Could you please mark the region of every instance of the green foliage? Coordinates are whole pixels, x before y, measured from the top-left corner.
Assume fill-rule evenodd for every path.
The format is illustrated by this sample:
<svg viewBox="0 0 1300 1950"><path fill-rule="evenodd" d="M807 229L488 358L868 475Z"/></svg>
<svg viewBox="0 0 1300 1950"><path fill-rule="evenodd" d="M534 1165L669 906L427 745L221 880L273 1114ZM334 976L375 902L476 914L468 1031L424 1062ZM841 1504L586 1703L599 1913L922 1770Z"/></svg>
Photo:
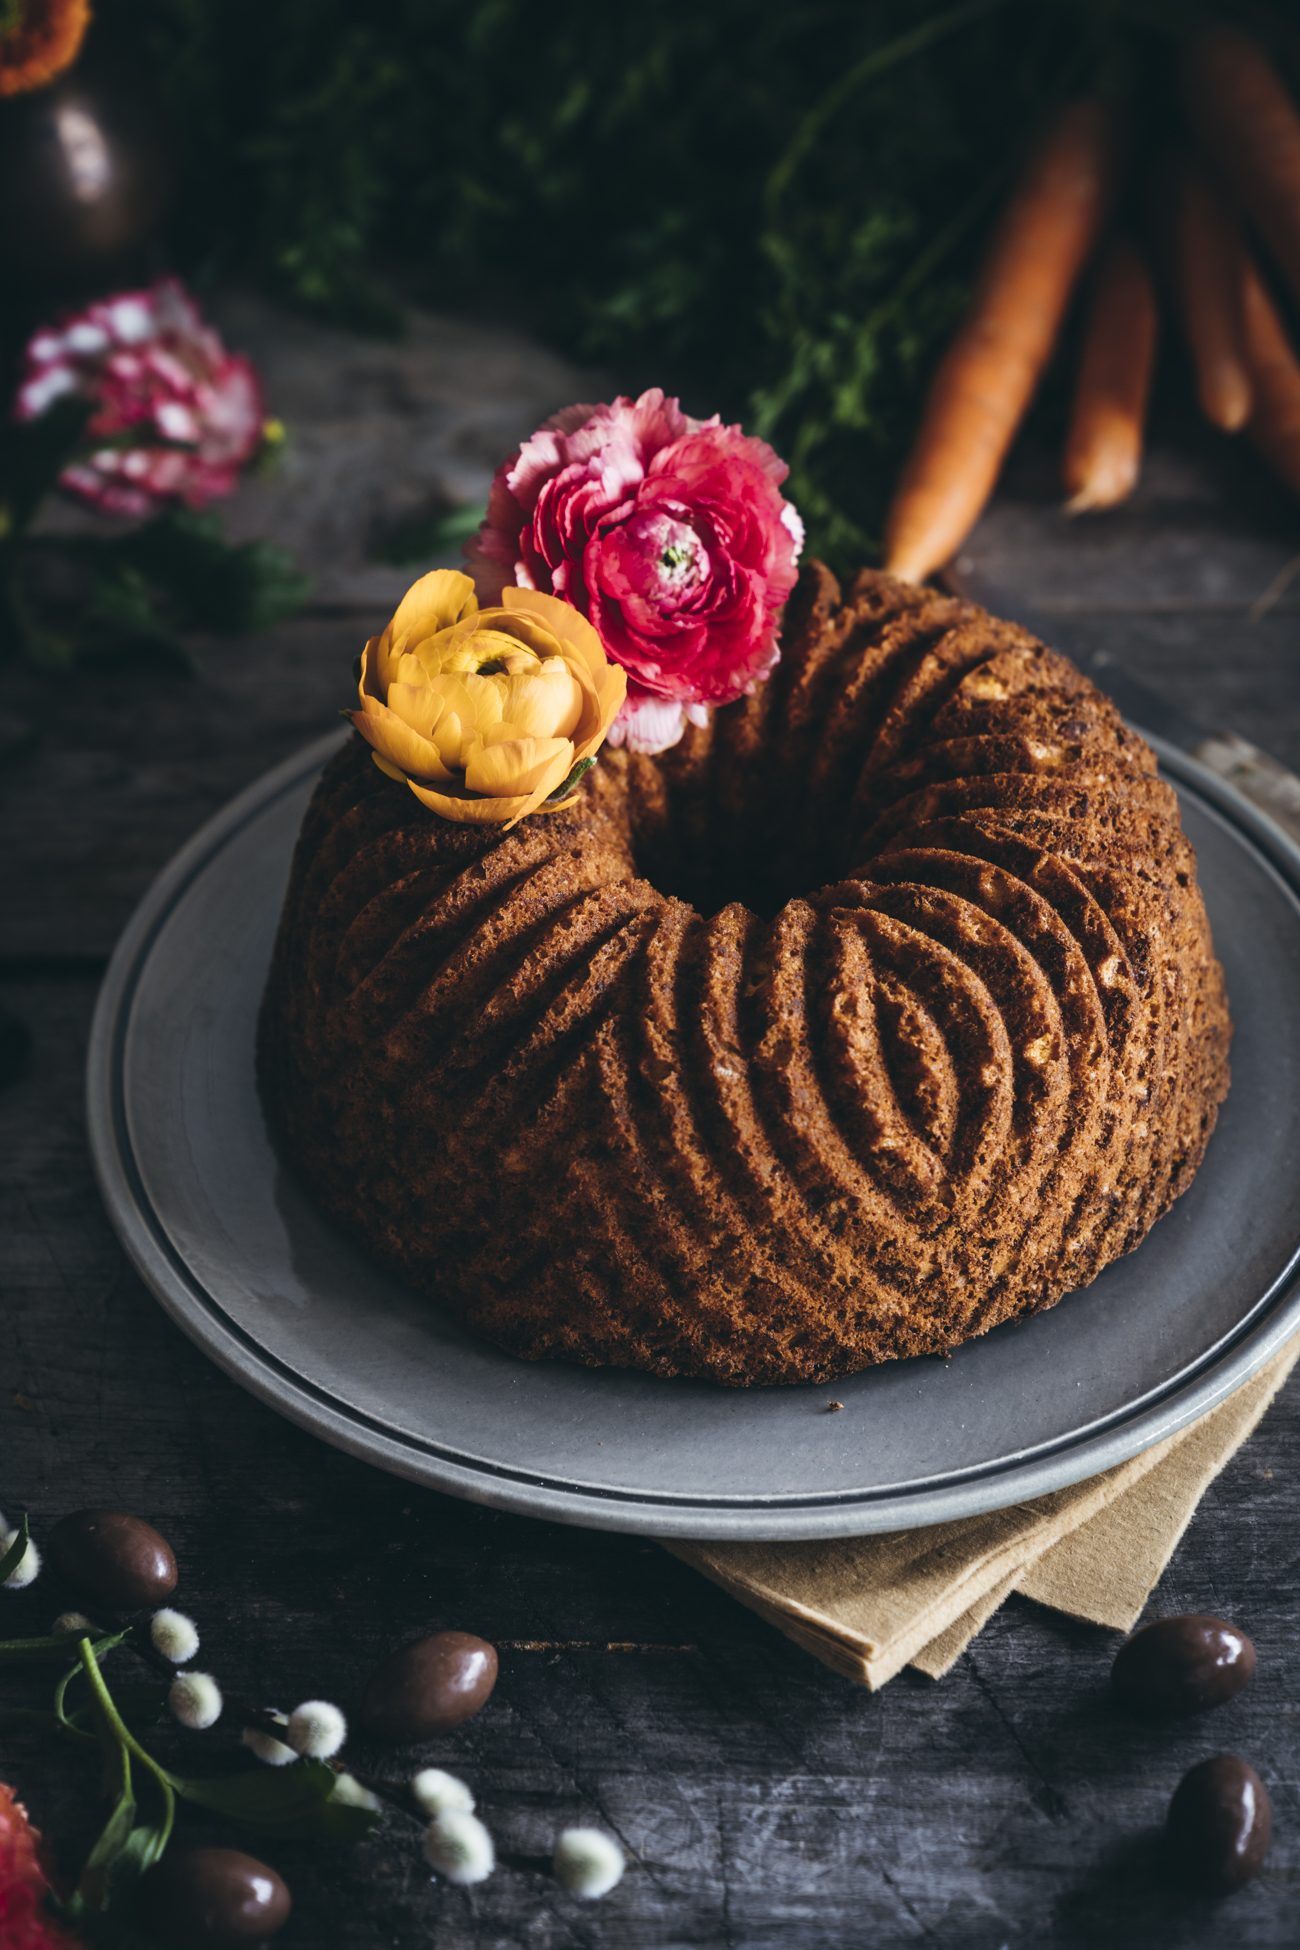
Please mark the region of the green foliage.
<svg viewBox="0 0 1300 1950"><path fill-rule="evenodd" d="M378 538L372 549L374 559L397 566L419 564L426 567L432 562L459 559L462 547L477 531L485 514L484 504L473 504L454 508L417 512L397 522Z"/></svg>
<svg viewBox="0 0 1300 1950"><path fill-rule="evenodd" d="M253 1765L223 1774L173 1780L176 1790L184 1800L250 1828L284 1839L317 1839L346 1843L359 1840L375 1825L376 1813L368 1807L334 1798L338 1780L336 1772L323 1761L304 1759L280 1770Z"/></svg>
<svg viewBox="0 0 1300 1950"><path fill-rule="evenodd" d="M53 1693L52 1713L0 1705L0 1717L63 1736L98 1754L108 1814L62 1912L81 1926L126 1907L140 1879L161 1859L172 1839L178 1804L185 1804L280 1840L318 1840L334 1845L358 1842L377 1823L377 1809L339 1796L339 1773L323 1762L306 1759L272 1771L245 1758L223 1771L190 1776L168 1770L142 1742L137 1730L158 1720L167 1684L129 1679L111 1689L103 1669L108 1656L124 1646L148 1663L147 1637L127 1626L114 1632L0 1642L0 1668L50 1660L64 1667ZM150 1812L141 1818L139 1785L149 1794ZM25 1519L16 1547L26 1545Z"/></svg>
<svg viewBox="0 0 1300 1950"><path fill-rule="evenodd" d="M296 612L310 587L287 551L272 542L227 543L216 516L175 510L135 528L88 535L28 538L25 556L57 558L72 574L73 596L43 607L27 599L18 549L10 549L9 597L19 624L16 635L29 660L55 668L78 662L154 662L189 671L194 665L182 639L191 633L244 634L266 629Z"/></svg>
<svg viewBox="0 0 1300 1950"><path fill-rule="evenodd" d="M82 443L90 408L84 400L66 398L36 420L11 428L0 448L0 647L16 646L31 660L55 669L82 660L158 658L188 669L191 662L181 640L183 633L241 634L266 629L299 609L309 586L286 550L265 540L235 545L225 542L218 515L174 509L138 526L105 525L100 533L33 535L29 529L36 511ZM73 571L75 595L39 600L32 583L40 581L40 564L57 561Z"/></svg>
<svg viewBox="0 0 1300 1950"><path fill-rule="evenodd" d="M91 411L88 401L73 397L59 400L36 420L7 426L0 448L0 541L20 534L32 518L41 499L53 489L60 473L80 441Z"/></svg>
<svg viewBox="0 0 1300 1950"><path fill-rule="evenodd" d="M139 604L146 603L166 627L224 633L245 633L267 628L297 610L309 587L285 549L263 541L233 545L224 541L217 516L176 511L156 519L116 545L113 560L120 600L128 616L138 615L142 626L147 622ZM110 587L101 587L101 602L110 605L115 600Z"/></svg>
<svg viewBox="0 0 1300 1950"><path fill-rule="evenodd" d="M801 7L755 8L749 0L661 0L652 11L581 0L546 8L530 0L370 0L364 9L329 0L101 0L101 28L148 72L165 74L175 124L191 133L192 176L177 209L174 249L218 272L253 276L289 299L350 323L392 324L391 293L541 331L569 355L600 365L623 390L660 382L698 411L720 410L764 432L788 458L814 547L844 559L869 548L889 479L933 354L961 304L990 210L1029 137L1121 32L1097 0L940 0L820 1ZM1114 18L1147 36L1178 10L1151 0Z"/></svg>

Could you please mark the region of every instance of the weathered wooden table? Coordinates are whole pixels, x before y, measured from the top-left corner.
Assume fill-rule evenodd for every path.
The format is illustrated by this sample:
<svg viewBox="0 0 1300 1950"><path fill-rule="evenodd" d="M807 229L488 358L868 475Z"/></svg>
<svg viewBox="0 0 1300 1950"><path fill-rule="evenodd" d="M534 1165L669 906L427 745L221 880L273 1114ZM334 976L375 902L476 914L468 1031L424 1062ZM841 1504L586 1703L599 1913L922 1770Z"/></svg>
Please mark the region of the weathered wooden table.
<svg viewBox="0 0 1300 1950"><path fill-rule="evenodd" d="M1111 1638L1012 1600L939 1686L907 1673L874 1698L833 1677L652 1544L514 1519L414 1490L320 1446L241 1393L180 1337L127 1268L98 1202L82 1130L85 1037L100 971L133 904L170 853L229 795L329 723L360 640L386 617L409 575L373 559L377 535L430 505L480 496L492 462L543 413L591 386L536 350L459 324L419 320L402 347L362 344L231 303L227 330L256 353L294 442L280 474L243 490L232 525L293 543L316 579L308 612L262 640L201 644L199 675L88 673L54 679L8 666L0 706L4 816L0 895L0 1004L31 1030L26 1070L0 1092L0 1504L43 1521L90 1503L146 1513L174 1540L209 1665L243 1695L289 1703L306 1689L347 1701L381 1651L420 1631L462 1625L502 1645L502 1678L483 1716L423 1753L469 1778L502 1844L543 1854L562 1823L589 1819L622 1835L637 1864L605 1904L579 1906L541 1874L509 1867L472 1893L431 1885L411 1830L392 1820L354 1855L266 1848L293 1882L298 1907L286 1946L553 1946L942 1946L1293 1946L1300 1938L1300 1379L1209 1494L1159 1593L1160 1610L1215 1609L1244 1623L1259 1643L1259 1676L1247 1695L1209 1720L1155 1732L1120 1717L1106 1701ZM1134 508L1074 527L1058 516L1049 464L1023 461L972 545L977 564L1056 620L1063 648L1100 646L1208 723L1236 728L1300 769L1300 581L1288 587L1297 523L1246 456L1186 432L1159 447ZM1252 1757L1272 1786L1278 1835L1267 1874L1224 1906L1184 1896L1162 1875L1155 1838L1171 1788L1193 1759L1227 1748ZM2 1736L0 1768L70 1855L90 1834L95 1797L78 1763L27 1734ZM45 1629L41 1586L0 1597L1 1624ZM399 1781L410 1757L381 1763Z"/></svg>

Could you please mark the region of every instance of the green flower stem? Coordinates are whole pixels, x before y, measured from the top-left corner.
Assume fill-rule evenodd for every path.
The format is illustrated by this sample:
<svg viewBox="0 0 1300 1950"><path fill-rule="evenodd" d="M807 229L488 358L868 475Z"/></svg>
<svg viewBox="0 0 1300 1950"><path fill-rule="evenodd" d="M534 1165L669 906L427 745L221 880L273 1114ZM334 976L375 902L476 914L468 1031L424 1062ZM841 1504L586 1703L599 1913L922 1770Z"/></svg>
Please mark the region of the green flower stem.
<svg viewBox="0 0 1300 1950"><path fill-rule="evenodd" d="M127 1800L133 1800L133 1786L132 1757L130 1751L118 1741L114 1741L114 1749L118 1763L118 1789L120 1797Z"/></svg>
<svg viewBox="0 0 1300 1950"><path fill-rule="evenodd" d="M113 1735L125 1757L134 1756L157 1782L163 1801L162 1838L159 1853L163 1852L170 1838L175 1818L175 1791L171 1776L140 1744L122 1719L105 1681L90 1640L84 1636L77 1642L78 1655L106 1729ZM129 1758L126 1762L129 1777Z"/></svg>
<svg viewBox="0 0 1300 1950"><path fill-rule="evenodd" d="M71 1666L65 1671L56 1688L54 1698L54 1717L59 1728L67 1735L81 1741L96 1745L96 1736L74 1725L65 1711L65 1703L68 1688L72 1680L82 1670L78 1664Z"/></svg>

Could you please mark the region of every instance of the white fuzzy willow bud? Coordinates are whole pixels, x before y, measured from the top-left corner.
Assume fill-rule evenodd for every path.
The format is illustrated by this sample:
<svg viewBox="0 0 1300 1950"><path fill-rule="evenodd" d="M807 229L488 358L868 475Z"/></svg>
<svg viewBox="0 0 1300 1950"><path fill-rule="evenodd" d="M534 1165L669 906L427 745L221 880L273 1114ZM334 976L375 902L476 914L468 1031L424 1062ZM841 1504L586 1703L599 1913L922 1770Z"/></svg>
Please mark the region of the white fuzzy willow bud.
<svg viewBox="0 0 1300 1950"><path fill-rule="evenodd" d="M182 1725L194 1730L205 1730L215 1724L221 1715L223 1703L220 1690L215 1680L208 1674L197 1672L186 1672L178 1675L172 1683L168 1696L168 1704L173 1715Z"/></svg>
<svg viewBox="0 0 1300 1950"><path fill-rule="evenodd" d="M327 1701L313 1700L299 1705L288 1718L286 1740L298 1755L319 1759L329 1759L338 1753L345 1741L347 1729L345 1717L338 1707Z"/></svg>
<svg viewBox="0 0 1300 1950"><path fill-rule="evenodd" d="M42 1561L38 1548L29 1538L24 1554L4 1581L3 1588L11 1590L25 1589L33 1583L41 1571ZM0 1519L0 1561L4 1558L17 1542L20 1533Z"/></svg>
<svg viewBox="0 0 1300 1950"><path fill-rule="evenodd" d="M495 1868L495 1851L491 1836L481 1821L472 1813L462 1810L447 1810L436 1817L427 1829L423 1845L425 1857L430 1866L449 1883L458 1886L470 1886L486 1879Z"/></svg>
<svg viewBox="0 0 1300 1950"><path fill-rule="evenodd" d="M52 1627L52 1636L93 1636L96 1628L93 1623L84 1613L69 1611L60 1614L54 1621Z"/></svg>
<svg viewBox="0 0 1300 1950"><path fill-rule="evenodd" d="M333 1803L354 1806L371 1811L377 1811L380 1805L378 1797L348 1771L337 1773L330 1799Z"/></svg>
<svg viewBox="0 0 1300 1950"><path fill-rule="evenodd" d="M269 1766L280 1767L293 1763L298 1757L291 1747L260 1727L246 1727L241 1734L242 1743L253 1753L258 1760ZM287 1726L287 1715L271 1709L273 1718L282 1726Z"/></svg>
<svg viewBox="0 0 1300 1950"><path fill-rule="evenodd" d="M472 1813L475 1808L475 1799L469 1787L458 1778L439 1768L430 1767L419 1771L410 1783L412 1793L421 1810L432 1818L449 1811Z"/></svg>
<svg viewBox="0 0 1300 1950"><path fill-rule="evenodd" d="M573 1827L562 1832L556 1846L553 1866L557 1879L568 1893L582 1899L595 1900L607 1895L622 1878L626 1865L624 1852L615 1839L592 1827Z"/></svg>
<svg viewBox="0 0 1300 1950"><path fill-rule="evenodd" d="M196 1626L188 1616L172 1608L163 1608L155 1613L150 1622L150 1634L153 1645L160 1655L175 1665L184 1665L193 1658L199 1649L200 1639Z"/></svg>

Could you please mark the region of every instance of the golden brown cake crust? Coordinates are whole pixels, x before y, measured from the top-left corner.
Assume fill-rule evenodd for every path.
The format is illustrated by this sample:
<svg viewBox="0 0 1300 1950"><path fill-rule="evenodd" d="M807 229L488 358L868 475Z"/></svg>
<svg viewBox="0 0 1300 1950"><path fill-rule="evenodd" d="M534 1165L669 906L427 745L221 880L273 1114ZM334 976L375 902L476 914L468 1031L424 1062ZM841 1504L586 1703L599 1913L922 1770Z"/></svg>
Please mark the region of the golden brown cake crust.
<svg viewBox="0 0 1300 1950"><path fill-rule="evenodd" d="M1134 1246L1195 1174L1227 1086L1228 1012L1190 849L1152 754L1076 669L1021 630L960 601L863 572L846 595L813 564L789 609L782 662L770 683L656 760L607 751L573 808L500 833L440 822L351 744L325 771L303 824L264 1007L260 1058L267 1106L287 1152L324 1205L402 1277L514 1352L748 1384L830 1379L895 1357L937 1352L1054 1302Z"/></svg>

